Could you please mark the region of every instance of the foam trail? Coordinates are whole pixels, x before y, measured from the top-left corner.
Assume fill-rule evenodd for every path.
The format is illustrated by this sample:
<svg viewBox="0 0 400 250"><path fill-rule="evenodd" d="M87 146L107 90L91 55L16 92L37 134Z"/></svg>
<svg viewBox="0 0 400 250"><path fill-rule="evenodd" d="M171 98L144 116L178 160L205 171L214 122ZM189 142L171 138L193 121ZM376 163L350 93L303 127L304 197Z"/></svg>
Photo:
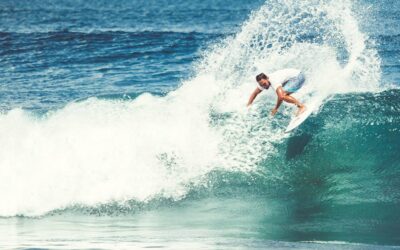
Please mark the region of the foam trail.
<svg viewBox="0 0 400 250"><path fill-rule="evenodd" d="M186 195L190 187L207 184L206 174L215 169L230 171L256 171L259 162L275 152L274 143L282 140L284 127L266 115L265 109L273 104L275 98L271 92L268 98L259 97L253 111L243 112L248 96L255 86L254 76L261 71L267 72L286 67L300 67L307 75L307 89L298 96L306 101L311 94L322 102L329 95L340 92L357 91L369 91L377 89L380 74L378 53L365 47L366 35L360 31L350 1L283 1L271 0L253 13L237 34L209 48L196 66L197 76L183 83L182 87L164 97L156 97L145 94L132 101L107 101L94 98L82 102L69 104L64 108L40 118L18 109L0 116L0 196L2 200L0 207L0 216L29 215L40 215L77 204L91 206L114 201L124 204L128 199L144 202L160 196L179 200ZM293 111L284 108L283 112L286 117Z"/></svg>

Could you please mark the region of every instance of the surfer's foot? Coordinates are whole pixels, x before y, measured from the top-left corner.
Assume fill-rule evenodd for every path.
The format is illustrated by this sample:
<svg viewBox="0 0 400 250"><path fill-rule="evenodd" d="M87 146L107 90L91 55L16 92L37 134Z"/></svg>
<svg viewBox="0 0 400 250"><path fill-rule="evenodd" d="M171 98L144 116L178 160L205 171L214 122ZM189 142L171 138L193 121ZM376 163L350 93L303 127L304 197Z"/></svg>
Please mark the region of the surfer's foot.
<svg viewBox="0 0 400 250"><path fill-rule="evenodd" d="M306 109L305 105L299 105L298 110L296 114L296 116L298 116L303 113Z"/></svg>

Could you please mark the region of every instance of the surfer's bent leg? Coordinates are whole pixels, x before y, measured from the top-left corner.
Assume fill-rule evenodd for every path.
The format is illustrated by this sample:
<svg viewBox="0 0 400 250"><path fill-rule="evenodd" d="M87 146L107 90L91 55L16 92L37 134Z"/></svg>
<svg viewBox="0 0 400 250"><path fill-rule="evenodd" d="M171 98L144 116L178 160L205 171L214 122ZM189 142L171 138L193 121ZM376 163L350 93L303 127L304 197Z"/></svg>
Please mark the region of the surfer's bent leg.
<svg viewBox="0 0 400 250"><path fill-rule="evenodd" d="M305 106L301 103L295 98L290 95L292 93L284 91L280 86L276 91L278 95L278 98L286 102L294 104L299 108L297 114L298 115L305 111Z"/></svg>
<svg viewBox="0 0 400 250"><path fill-rule="evenodd" d="M293 94L292 93L284 91L282 88L278 88L277 90L278 98L285 101L286 102L295 104L296 106L300 108L300 107L305 106L296 99L289 94Z"/></svg>
<svg viewBox="0 0 400 250"><path fill-rule="evenodd" d="M282 98L287 102L295 104L299 109L298 110L297 115L301 114L305 109L305 105L304 105L294 98L295 97L289 96L293 93L299 90L303 85L305 81L305 77L303 73L300 73L298 76L288 80L282 89L283 94Z"/></svg>

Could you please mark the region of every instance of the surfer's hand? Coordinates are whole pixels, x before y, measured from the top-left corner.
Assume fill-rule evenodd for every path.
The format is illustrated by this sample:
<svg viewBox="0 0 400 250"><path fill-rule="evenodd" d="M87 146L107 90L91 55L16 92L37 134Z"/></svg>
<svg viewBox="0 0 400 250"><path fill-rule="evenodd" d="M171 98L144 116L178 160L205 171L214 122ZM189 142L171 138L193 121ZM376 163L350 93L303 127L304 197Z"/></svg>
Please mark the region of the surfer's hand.
<svg viewBox="0 0 400 250"><path fill-rule="evenodd" d="M275 108L273 110L272 108L271 115L274 116L277 112L278 110Z"/></svg>

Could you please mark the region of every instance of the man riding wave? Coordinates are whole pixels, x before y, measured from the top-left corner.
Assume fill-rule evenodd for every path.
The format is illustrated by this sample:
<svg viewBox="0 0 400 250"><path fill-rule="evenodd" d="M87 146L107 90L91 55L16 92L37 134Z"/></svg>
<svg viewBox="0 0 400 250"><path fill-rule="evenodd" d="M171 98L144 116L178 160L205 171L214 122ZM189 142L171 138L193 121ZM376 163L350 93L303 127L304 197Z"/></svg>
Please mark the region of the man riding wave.
<svg viewBox="0 0 400 250"><path fill-rule="evenodd" d="M306 108L304 104L301 103L290 94L297 92L303 85L305 81L305 76L301 71L297 69L288 68L286 69L279 70L267 75L261 73L256 76L256 80L258 83L258 85L251 95L247 104L247 108L251 105L258 94L265 90L269 89L271 86L275 91L278 97L277 102L274 108L271 112L272 115L275 115L283 101L294 104L298 107L297 115L298 115L304 112Z"/></svg>

